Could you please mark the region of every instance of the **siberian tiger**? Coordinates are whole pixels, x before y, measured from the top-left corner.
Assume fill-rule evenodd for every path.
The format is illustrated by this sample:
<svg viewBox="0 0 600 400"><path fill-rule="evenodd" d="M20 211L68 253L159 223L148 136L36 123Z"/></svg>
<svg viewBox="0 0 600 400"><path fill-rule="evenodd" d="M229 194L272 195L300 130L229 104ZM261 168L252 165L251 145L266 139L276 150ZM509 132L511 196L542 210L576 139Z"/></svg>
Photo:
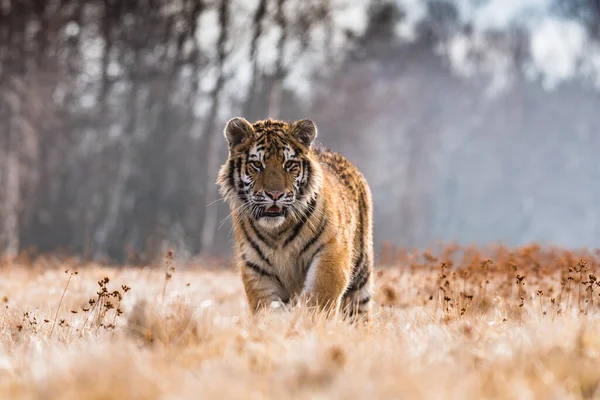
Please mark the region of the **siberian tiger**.
<svg viewBox="0 0 600 400"><path fill-rule="evenodd" d="M316 144L317 128L313 122L305 119L290 123L269 119L251 124L243 118L234 118L227 123L224 133L229 145L229 158L219 171L217 182L221 195L230 205L235 241L235 252L249 306L253 313L277 303L287 304L298 299L305 299L308 306L331 315L341 310L344 315L354 317L359 313L368 318L373 282L372 203L370 189L363 175L347 159Z"/></svg>

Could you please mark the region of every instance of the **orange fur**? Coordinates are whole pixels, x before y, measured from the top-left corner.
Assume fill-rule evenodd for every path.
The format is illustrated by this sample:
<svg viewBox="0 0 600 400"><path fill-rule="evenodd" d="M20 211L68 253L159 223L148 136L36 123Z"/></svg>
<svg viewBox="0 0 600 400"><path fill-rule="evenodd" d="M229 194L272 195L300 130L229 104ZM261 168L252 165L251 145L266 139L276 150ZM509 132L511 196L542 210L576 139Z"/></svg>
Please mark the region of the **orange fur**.
<svg viewBox="0 0 600 400"><path fill-rule="evenodd" d="M229 143L229 158L219 171L218 182L221 193L230 204L235 238L235 254L251 311L256 312L274 302L289 303L304 295L308 300L308 304L326 312L336 313L342 309L346 315L364 314L368 316L372 291L372 271L374 258L372 240L372 204L370 190L366 181L358 169L342 156L320 147L313 142L317 134L315 124L305 119L291 124L268 119L251 124L242 118L234 118L227 125L224 131ZM282 196L281 205L271 195Z"/></svg>

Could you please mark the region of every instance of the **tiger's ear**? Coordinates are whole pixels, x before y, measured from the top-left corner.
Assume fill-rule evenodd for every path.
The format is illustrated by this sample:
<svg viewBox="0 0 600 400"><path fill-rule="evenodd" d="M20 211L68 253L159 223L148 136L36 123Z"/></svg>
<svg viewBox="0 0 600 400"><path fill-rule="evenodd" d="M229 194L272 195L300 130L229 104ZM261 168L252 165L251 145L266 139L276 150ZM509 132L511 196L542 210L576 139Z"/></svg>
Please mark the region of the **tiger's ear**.
<svg viewBox="0 0 600 400"><path fill-rule="evenodd" d="M240 117L236 117L228 121L224 130L224 134L229 144L229 149L232 150L239 145L243 143L254 136L254 131L252 125L245 119Z"/></svg>
<svg viewBox="0 0 600 400"><path fill-rule="evenodd" d="M306 119L304 119L294 122L290 128L290 134L298 140L302 144L307 147L311 145L317 136L317 128L313 121Z"/></svg>

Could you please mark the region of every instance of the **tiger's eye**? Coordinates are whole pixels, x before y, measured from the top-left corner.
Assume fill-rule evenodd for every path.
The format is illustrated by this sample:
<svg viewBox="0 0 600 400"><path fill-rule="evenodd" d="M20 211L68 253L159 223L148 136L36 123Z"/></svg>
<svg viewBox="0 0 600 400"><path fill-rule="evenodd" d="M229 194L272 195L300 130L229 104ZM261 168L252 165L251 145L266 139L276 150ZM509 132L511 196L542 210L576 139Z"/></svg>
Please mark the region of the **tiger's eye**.
<svg viewBox="0 0 600 400"><path fill-rule="evenodd" d="M297 162L293 161L288 161L284 164L284 168L289 169L293 169L297 167Z"/></svg>
<svg viewBox="0 0 600 400"><path fill-rule="evenodd" d="M250 163L252 164L251 165L255 168L259 170L262 170L263 166L262 162L258 161L254 161Z"/></svg>

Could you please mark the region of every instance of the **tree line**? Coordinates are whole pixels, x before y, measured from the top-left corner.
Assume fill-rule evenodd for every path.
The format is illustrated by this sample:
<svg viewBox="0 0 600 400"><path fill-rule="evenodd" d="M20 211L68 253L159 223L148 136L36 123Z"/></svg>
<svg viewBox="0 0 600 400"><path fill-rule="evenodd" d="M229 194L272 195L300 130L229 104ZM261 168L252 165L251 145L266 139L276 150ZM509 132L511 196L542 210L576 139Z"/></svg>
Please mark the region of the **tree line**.
<svg viewBox="0 0 600 400"><path fill-rule="evenodd" d="M498 115L510 115L534 150L536 141L551 137L568 142L566 130L540 132L540 116L557 107L566 122L572 104L590 104L590 110L579 109L581 130L592 132L597 93L576 82L551 95L540 89L540 83L523 81L500 100L483 101L486 84L479 76L466 79L454 73L438 50L452 31L470 32L471 28L457 17L457 5L451 1L427 1L426 15L415 27L415 39L407 43L398 37L397 26L408 15L401 2L333 0L176 0L165 2L154 0L11 0L0 2L0 252L12 256L23 250L74 253L86 258L153 260L168 242L191 254L226 254L230 245L227 207L218 199L214 176L227 154L221 131L226 120L240 114L252 121L268 117L290 120L307 117L316 121L322 141L345 154L364 169L374 188L377 240L415 246L452 235L453 229L486 214L485 208L473 216L467 206L472 192L457 176L474 172L456 161L465 146L444 147L448 140L455 143L484 141L479 148L506 141ZM597 1L555 2L561 13L576 19L593 35L598 33ZM517 66L527 61L527 53L514 31L502 38ZM528 115L510 114L526 108L505 101L511 96L539 101ZM503 229L488 228L490 239ZM474 174L474 181L488 179ZM540 172L540 166L525 167Z"/></svg>

